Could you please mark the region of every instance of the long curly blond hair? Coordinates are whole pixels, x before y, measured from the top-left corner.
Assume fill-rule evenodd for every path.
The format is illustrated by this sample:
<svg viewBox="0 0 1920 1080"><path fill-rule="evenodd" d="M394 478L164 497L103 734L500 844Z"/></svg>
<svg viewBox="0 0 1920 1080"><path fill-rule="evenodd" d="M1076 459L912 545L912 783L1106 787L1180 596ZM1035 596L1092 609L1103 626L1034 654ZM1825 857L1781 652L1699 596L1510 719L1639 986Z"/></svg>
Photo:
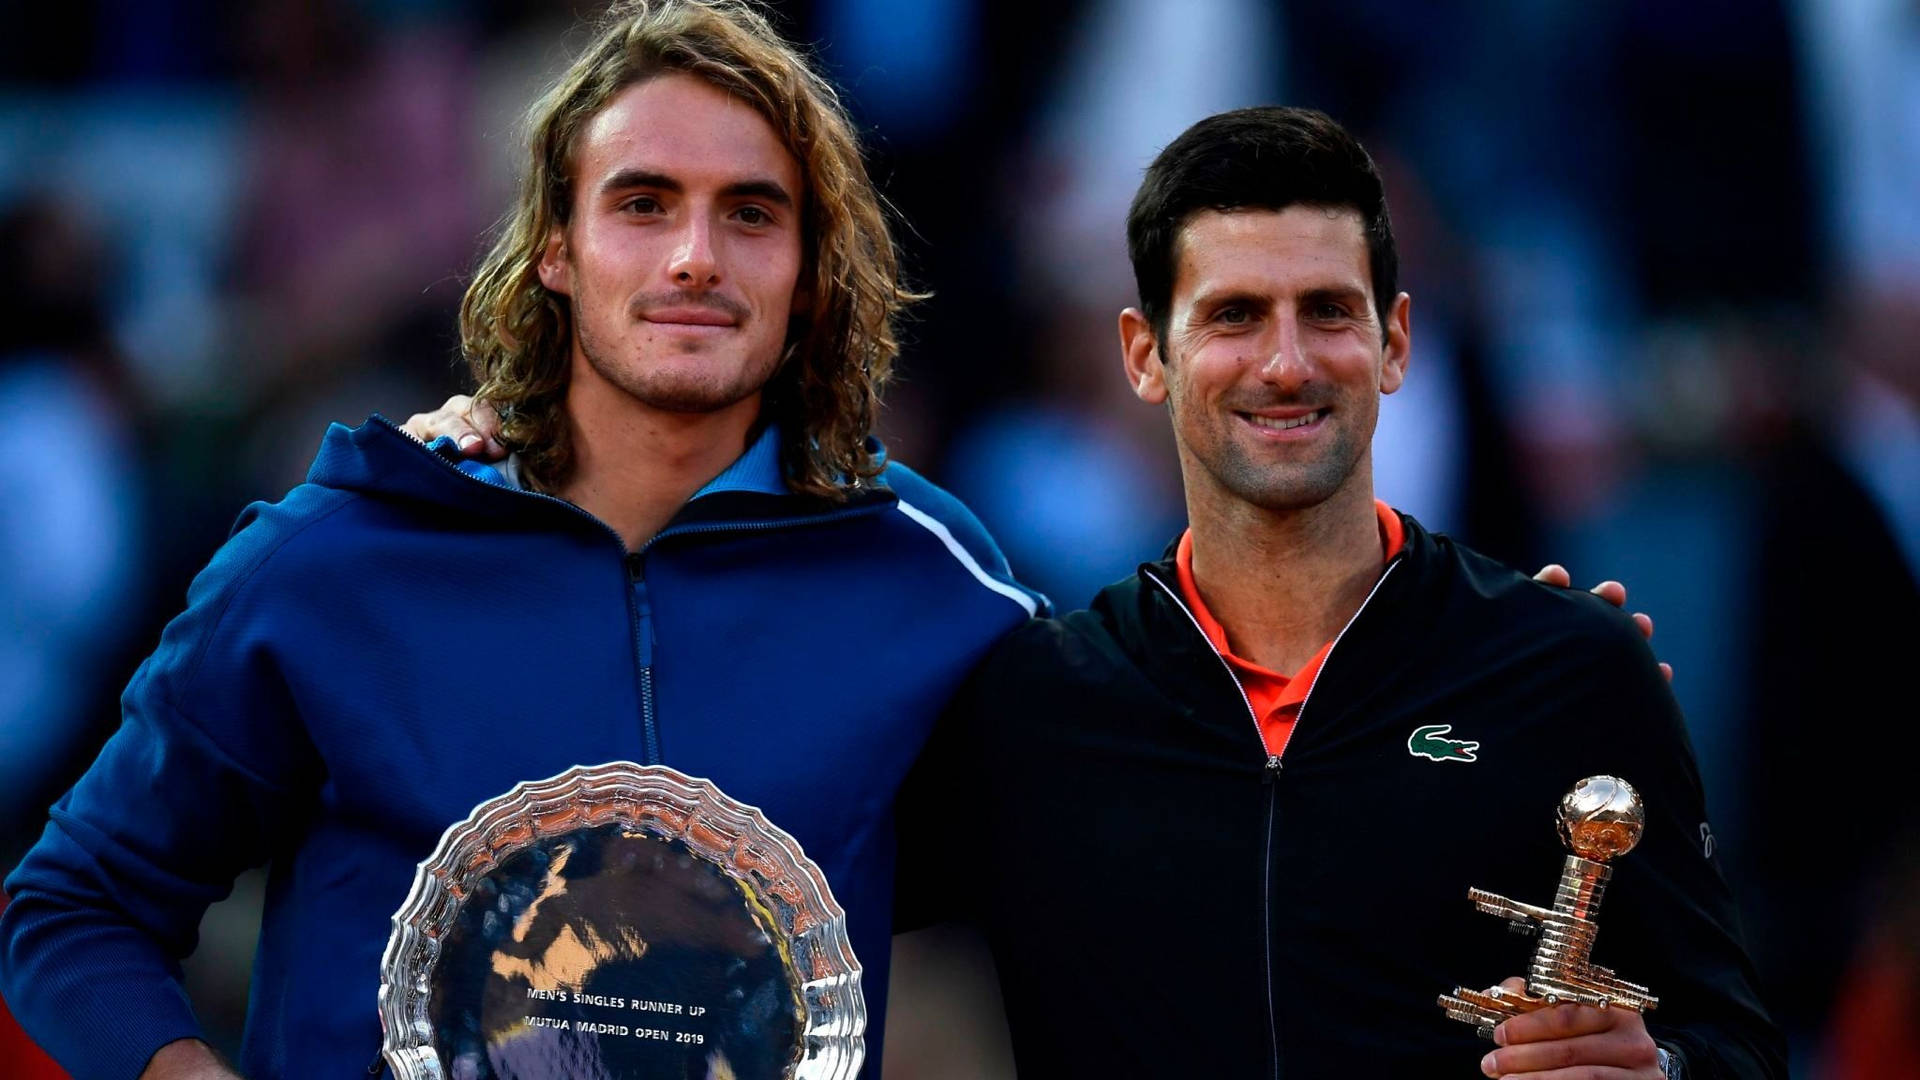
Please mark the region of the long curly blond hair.
<svg viewBox="0 0 1920 1080"><path fill-rule="evenodd" d="M482 398L500 412L503 442L520 455L523 477L539 490L556 490L569 478L575 459L565 412L572 328L568 299L542 286L537 267L550 233L569 220L574 190L573 154L578 133L622 90L662 73L690 73L755 106L799 162L804 176L803 303L796 307L783 362L764 390L762 418L780 425L788 485L797 492L838 499L872 479L882 467L869 436L899 347L894 323L906 305L925 297L903 284L884 200L869 178L850 119L832 87L774 31L759 9L745 0L622 0L602 16L590 45L530 110L527 123L530 158L515 201L464 296L460 317L462 348Z"/></svg>

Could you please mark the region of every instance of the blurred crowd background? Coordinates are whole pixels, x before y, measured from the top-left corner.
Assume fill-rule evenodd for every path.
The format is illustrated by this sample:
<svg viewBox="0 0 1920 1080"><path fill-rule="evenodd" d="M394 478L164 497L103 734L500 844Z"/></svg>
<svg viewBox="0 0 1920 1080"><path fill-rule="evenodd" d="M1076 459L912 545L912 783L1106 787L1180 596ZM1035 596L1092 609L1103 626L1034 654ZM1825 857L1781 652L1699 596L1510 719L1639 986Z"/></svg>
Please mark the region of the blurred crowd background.
<svg viewBox="0 0 1920 1080"><path fill-rule="evenodd" d="M1184 516L1164 414L1134 401L1119 370L1115 313L1132 300L1122 217L1146 161L1191 121L1224 108L1279 101L1323 107L1363 138L1385 170L1416 327L1408 386L1382 408L1378 493L1423 521L1529 570L1559 560L1581 584L1619 577L1655 621L1708 783L1716 843L1742 902L1770 1006L1792 1036L1797 1076L1920 1077L1920 858L1914 797L1920 713L1900 681L1920 637L1920 3L1907 0L793 0L773 7L789 37L811 43L869 135L872 169L901 212L908 268L935 297L917 311L883 426L890 448L970 501L1023 576L1069 608L1162 549ZM299 482L326 423L423 412L469 384L455 353L456 304L519 163L519 113L579 44L584 5L528 0L65 0L8 20L0 60L0 870L38 834L47 808L119 720L114 698L241 507ZM246 880L209 921L189 974L215 1038L236 1041L253 929ZM540 626L493 619L479 592L471 612L398 612L424 633L539 634Z"/></svg>

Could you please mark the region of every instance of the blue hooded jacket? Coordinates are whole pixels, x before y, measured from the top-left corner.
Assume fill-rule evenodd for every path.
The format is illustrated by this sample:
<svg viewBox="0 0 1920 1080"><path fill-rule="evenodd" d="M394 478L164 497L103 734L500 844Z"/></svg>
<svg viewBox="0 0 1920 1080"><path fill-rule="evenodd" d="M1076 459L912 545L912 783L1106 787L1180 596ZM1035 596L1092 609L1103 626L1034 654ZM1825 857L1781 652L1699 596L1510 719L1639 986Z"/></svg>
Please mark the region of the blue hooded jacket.
<svg viewBox="0 0 1920 1080"><path fill-rule="evenodd" d="M878 488L837 504L790 494L780 481L777 437L770 430L636 554L607 526L565 501L512 488L489 468L456 462L377 417L359 428L332 427L307 481L280 502L249 507L123 695L123 724L79 783L54 808L48 830L5 884L13 900L0 919L0 989L25 1028L80 1080L135 1078L162 1044L200 1033L177 978L203 913L247 866L271 863L241 1068L253 1078L367 1076L382 1043L375 998L391 919L445 828L519 782L616 759L671 765L763 810L818 863L845 911L870 1013L866 1076L878 1076L891 929L894 793L949 695L990 645L1046 601L1014 584L995 545L961 503L900 465L888 465Z"/></svg>

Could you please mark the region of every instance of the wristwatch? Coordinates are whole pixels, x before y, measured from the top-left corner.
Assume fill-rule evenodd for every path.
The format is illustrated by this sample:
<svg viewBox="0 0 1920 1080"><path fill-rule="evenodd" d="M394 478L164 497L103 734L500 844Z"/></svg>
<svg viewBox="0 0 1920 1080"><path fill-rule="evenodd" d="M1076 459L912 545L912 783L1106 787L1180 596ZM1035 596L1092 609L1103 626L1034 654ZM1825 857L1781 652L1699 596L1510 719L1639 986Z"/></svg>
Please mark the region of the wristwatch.
<svg viewBox="0 0 1920 1080"><path fill-rule="evenodd" d="M1682 1071L1679 1059L1665 1048L1656 1046L1658 1068L1663 1076L1669 1080L1682 1080Z"/></svg>

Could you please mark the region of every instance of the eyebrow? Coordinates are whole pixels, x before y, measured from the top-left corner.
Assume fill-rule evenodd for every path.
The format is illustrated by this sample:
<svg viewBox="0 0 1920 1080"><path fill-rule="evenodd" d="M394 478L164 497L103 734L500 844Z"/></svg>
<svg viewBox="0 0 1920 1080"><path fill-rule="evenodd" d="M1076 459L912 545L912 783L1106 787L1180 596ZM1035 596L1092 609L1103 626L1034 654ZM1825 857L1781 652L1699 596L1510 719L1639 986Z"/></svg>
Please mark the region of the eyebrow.
<svg viewBox="0 0 1920 1080"><path fill-rule="evenodd" d="M1271 297L1252 291L1234 287L1197 295L1192 302L1193 309L1197 311L1209 311L1232 305L1239 305L1265 309L1273 303Z"/></svg>
<svg viewBox="0 0 1920 1080"><path fill-rule="evenodd" d="M1302 299L1306 301L1344 301L1365 306L1367 298L1365 289L1354 286L1340 285L1312 288L1303 294Z"/></svg>
<svg viewBox="0 0 1920 1080"><path fill-rule="evenodd" d="M637 188L652 188L681 194L685 187L680 181L666 174L643 169L629 168L620 170L609 177L599 186L602 194ZM778 181L768 178L754 178L727 184L720 189L720 196L727 198L760 198L789 209L794 206L794 199Z"/></svg>

